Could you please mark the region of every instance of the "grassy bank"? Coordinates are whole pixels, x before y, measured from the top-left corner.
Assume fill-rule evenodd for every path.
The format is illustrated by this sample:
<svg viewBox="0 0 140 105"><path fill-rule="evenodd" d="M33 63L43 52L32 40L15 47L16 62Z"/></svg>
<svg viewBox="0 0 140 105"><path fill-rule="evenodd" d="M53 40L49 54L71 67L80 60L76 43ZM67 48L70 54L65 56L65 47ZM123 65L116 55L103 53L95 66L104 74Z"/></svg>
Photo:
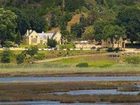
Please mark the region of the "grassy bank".
<svg viewBox="0 0 140 105"><path fill-rule="evenodd" d="M98 95L81 95L75 96L69 95L63 94L65 95L59 95L47 94L50 93L57 92L61 92L73 90L78 90L103 89L115 89L120 86L127 86L136 84L140 84L140 82L127 82L123 81L125 82L72 82L66 83L68 82L46 83L23 83L25 84L18 83L4 84L0 84L0 101L19 101L44 100L57 101L69 103L80 101L78 102L89 102L87 103L94 102L133 102L140 102L140 96L119 95L102 95L104 96Z"/></svg>
<svg viewBox="0 0 140 105"><path fill-rule="evenodd" d="M6 64L4 64L0 63L0 76L38 76L55 75L77 75L81 74L90 75L113 75L140 75L140 65L138 64L134 64L120 63L120 59L122 58L111 57L105 54L92 54L94 55L89 55L77 56L62 58L49 59L39 63L33 64L22 64L18 65L14 63ZM79 65L83 63L88 65L88 67L77 67L77 65Z"/></svg>
<svg viewBox="0 0 140 105"><path fill-rule="evenodd" d="M0 65L0 76L40 76L55 75L59 75L72 74L70 75L81 74L98 75L113 75L111 76L116 75L140 75L140 65L121 64L114 65L110 67L103 68L93 67L86 68L70 67L61 67L58 65L52 64L52 66L49 65L51 64L39 64L27 65L29 64L25 65L18 65L12 64L14 65Z"/></svg>
<svg viewBox="0 0 140 105"><path fill-rule="evenodd" d="M62 50L54 50L50 51L46 50L48 51L44 50L39 50L37 54L34 56L37 56L33 58L36 60L43 60L53 58L63 57L70 56L82 55L95 54L99 53L100 52L93 50L81 50L83 51L79 50L72 50L68 51ZM10 50L11 56L10 55L11 61L11 63L15 63L16 65L16 59L17 55L18 55L23 51L17 50ZM1 49L0 51L0 59L2 56L3 51ZM102 53L106 51L101 51L100 53Z"/></svg>

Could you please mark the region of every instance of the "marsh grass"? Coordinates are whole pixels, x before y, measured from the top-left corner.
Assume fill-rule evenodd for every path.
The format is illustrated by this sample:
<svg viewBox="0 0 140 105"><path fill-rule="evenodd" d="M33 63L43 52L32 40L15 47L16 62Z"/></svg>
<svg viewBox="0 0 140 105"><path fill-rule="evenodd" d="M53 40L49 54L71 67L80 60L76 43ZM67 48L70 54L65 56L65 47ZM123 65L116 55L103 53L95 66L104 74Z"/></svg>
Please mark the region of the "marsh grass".
<svg viewBox="0 0 140 105"><path fill-rule="evenodd" d="M0 73L12 73L10 74L14 75L14 73L19 74L29 74L46 73L50 74L57 73L95 73L100 72L98 73L107 72L126 72L132 72L136 74L136 73L140 72L140 65L128 64L125 63L121 64L118 61L118 59L108 58L110 57L106 56L99 55L97 56L86 56L70 58L62 59L49 62L42 63L36 64L22 64L18 65L14 63L6 64L1 64L0 62ZM88 64L88 67L82 68L76 67L76 65L83 62Z"/></svg>
<svg viewBox="0 0 140 105"><path fill-rule="evenodd" d="M81 95L75 96L64 94L63 95L49 94L50 93L59 92L63 92L73 90L78 90L103 89L115 89L119 86L128 85L132 85L135 83L131 82L119 81L121 82L63 82L58 82L54 83L50 82L46 83L18 83L4 84L0 84L0 101L16 101L41 100L59 101L62 102L70 103L79 101L80 102L86 102L90 103L97 102L140 102L140 96L122 95Z"/></svg>
<svg viewBox="0 0 140 105"><path fill-rule="evenodd" d="M140 65L136 65L122 64L117 64L113 65L110 67L92 67L84 68L72 67L65 65L61 65L60 67L60 64L31 64L33 65L27 64L21 65L11 64L7 64L5 65L1 64L0 67L0 73L12 73L14 76L14 73L27 74L25 73L29 74L44 73L52 74L55 73L95 73L100 72L98 73L106 72L104 73L115 72L113 73L117 72L121 72L130 73L128 72L136 73L140 72Z"/></svg>
<svg viewBox="0 0 140 105"><path fill-rule="evenodd" d="M116 60L116 61L106 56L99 55L97 56L88 56L78 57L65 59L59 60L54 61L53 63L57 63L56 62L61 64L65 64L71 66L75 66L82 63L86 63L89 65L86 67L99 67L104 68L105 67L109 67L117 63L118 60Z"/></svg>

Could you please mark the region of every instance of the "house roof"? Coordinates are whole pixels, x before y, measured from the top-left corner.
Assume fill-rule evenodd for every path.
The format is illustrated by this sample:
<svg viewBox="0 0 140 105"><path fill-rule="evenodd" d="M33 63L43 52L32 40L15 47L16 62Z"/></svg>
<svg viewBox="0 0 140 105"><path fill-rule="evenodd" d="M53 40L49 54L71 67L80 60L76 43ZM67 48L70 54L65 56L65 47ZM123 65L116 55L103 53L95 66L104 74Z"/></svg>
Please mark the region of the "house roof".
<svg viewBox="0 0 140 105"><path fill-rule="evenodd" d="M41 39L45 39L49 38L50 39L54 37L55 33L51 32L47 33L41 32L43 33L38 33L38 35Z"/></svg>
<svg viewBox="0 0 140 105"><path fill-rule="evenodd" d="M49 39L53 38L56 34L56 32L51 31L53 32L44 33L46 32L38 33L36 31L32 30L27 30L27 32L26 36L30 36L32 33L36 33L36 35L37 35L42 39L48 39L49 37Z"/></svg>

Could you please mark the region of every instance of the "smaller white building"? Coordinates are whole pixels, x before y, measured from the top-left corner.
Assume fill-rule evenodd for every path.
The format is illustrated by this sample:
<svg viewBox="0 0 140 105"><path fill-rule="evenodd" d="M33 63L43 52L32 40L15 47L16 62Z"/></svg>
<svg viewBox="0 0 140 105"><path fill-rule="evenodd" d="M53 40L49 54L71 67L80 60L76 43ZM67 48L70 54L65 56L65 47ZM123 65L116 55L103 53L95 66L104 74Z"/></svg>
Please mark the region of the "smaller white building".
<svg viewBox="0 0 140 105"><path fill-rule="evenodd" d="M61 44L61 36L62 36L60 32L60 31L55 32L51 32L45 33L46 32L38 33L35 31L31 30L27 30L27 32L25 36L26 38L26 43L29 45L36 45L40 44L43 45L47 44L48 39L52 39L56 40L58 44Z"/></svg>

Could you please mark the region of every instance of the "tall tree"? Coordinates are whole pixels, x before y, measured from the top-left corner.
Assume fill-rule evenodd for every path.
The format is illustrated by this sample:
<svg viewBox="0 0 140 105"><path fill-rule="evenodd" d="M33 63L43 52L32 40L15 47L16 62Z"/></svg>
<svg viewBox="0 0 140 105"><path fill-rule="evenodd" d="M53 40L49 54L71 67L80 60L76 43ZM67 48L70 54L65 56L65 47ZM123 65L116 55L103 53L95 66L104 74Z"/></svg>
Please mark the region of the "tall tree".
<svg viewBox="0 0 140 105"><path fill-rule="evenodd" d="M124 26L126 29L127 38L129 38L133 44L133 41L140 41L140 35L139 37L140 29L140 9L134 8L127 8L119 12L117 19L117 23L120 25Z"/></svg>
<svg viewBox="0 0 140 105"><path fill-rule="evenodd" d="M28 17L26 13L23 12L25 11L22 11L16 8L11 8L11 9L17 16L17 22L16 20L17 24L17 31L16 29L17 33L18 33L22 36L25 35L26 31L27 33L27 28L28 30L30 25Z"/></svg>
<svg viewBox="0 0 140 105"><path fill-rule="evenodd" d="M77 38L81 38L83 33L85 29L84 30L84 25L81 23L74 25L71 30L74 35L76 35Z"/></svg>
<svg viewBox="0 0 140 105"><path fill-rule="evenodd" d="M105 26L108 24L111 24L102 20L97 20L96 22L95 20L94 26L95 34L94 38L95 36L95 40L100 42L101 41L104 39L104 35L103 31Z"/></svg>
<svg viewBox="0 0 140 105"><path fill-rule="evenodd" d="M37 14L34 10L32 10L26 15L29 17L30 29L35 30L35 31L41 33L39 32L46 31L46 25L47 27L46 22L46 20L42 17Z"/></svg>
<svg viewBox="0 0 140 105"><path fill-rule="evenodd" d="M114 41L119 41L120 38L125 36L125 29L117 25L114 25L110 24L105 26L103 31L104 37L104 39L107 39L105 40L110 39L112 46L113 48L114 46Z"/></svg>
<svg viewBox="0 0 140 105"><path fill-rule="evenodd" d="M88 40L93 40L94 38L94 31L95 33L94 28L93 26L88 26L90 27L86 27L85 31L82 36L83 39Z"/></svg>
<svg viewBox="0 0 140 105"><path fill-rule="evenodd" d="M0 8L0 43L2 44L6 41L15 41L16 37L16 28L17 26L16 21L17 17L14 12L10 11L11 10L6 10L2 8Z"/></svg>

